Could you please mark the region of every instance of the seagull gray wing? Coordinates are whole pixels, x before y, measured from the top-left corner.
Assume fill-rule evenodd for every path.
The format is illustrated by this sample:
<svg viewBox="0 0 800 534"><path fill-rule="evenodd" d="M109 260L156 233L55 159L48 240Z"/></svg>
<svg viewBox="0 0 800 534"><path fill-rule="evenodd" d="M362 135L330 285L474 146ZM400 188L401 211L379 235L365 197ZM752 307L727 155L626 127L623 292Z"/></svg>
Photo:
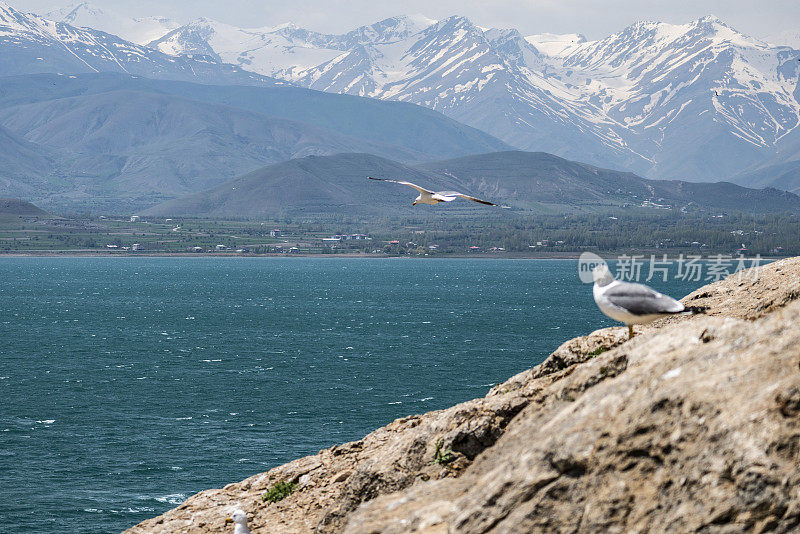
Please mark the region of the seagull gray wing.
<svg viewBox="0 0 800 534"><path fill-rule="evenodd" d="M488 201L484 200L457 192L453 191L442 191L434 193L434 198L445 201L451 201L458 197L459 197L479 203L486 205L497 206L497 204L492 203Z"/></svg>
<svg viewBox="0 0 800 534"><path fill-rule="evenodd" d="M668 296L664 295L645 285L633 283L620 282L604 292L604 296L613 305L623 309L634 315L642 315L671 314L680 313L686 310L683 304Z"/></svg>
<svg viewBox="0 0 800 534"><path fill-rule="evenodd" d="M462 194L457 195L459 196L472 201L478 203L486 205L497 206L499 206L497 204L471 196Z"/></svg>
<svg viewBox="0 0 800 534"><path fill-rule="evenodd" d="M434 194L433 191L428 190L411 182L391 179L384 179L380 178L366 177L371 180L381 181L385 181L405 185L411 187L415 189L421 193Z"/></svg>

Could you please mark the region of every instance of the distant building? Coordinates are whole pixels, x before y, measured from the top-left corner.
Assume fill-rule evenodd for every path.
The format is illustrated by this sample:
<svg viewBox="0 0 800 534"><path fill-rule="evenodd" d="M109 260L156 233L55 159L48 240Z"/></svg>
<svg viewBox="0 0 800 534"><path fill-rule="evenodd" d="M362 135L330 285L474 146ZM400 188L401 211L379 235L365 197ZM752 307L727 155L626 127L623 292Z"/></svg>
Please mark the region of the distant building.
<svg viewBox="0 0 800 534"><path fill-rule="evenodd" d="M270 231L270 237L281 237L282 234L280 229L274 229Z"/></svg>
<svg viewBox="0 0 800 534"><path fill-rule="evenodd" d="M191 249L192 251L193 252L198 253L203 252L203 248L198 246L196 246Z"/></svg>
<svg viewBox="0 0 800 534"><path fill-rule="evenodd" d="M388 244L393 245L399 245L400 243L400 241L398 240L393 240L388 242L390 243Z"/></svg>
<svg viewBox="0 0 800 534"><path fill-rule="evenodd" d="M642 202L641 206L644 207L656 209L663 209L667 210L671 209L671 205L665 204L661 204L648 200L646 200Z"/></svg>
<svg viewBox="0 0 800 534"><path fill-rule="evenodd" d="M134 215L130 217L130 222L137 222L139 220L139 216L138 215Z"/></svg>
<svg viewBox="0 0 800 534"><path fill-rule="evenodd" d="M476 252L480 250L480 247L476 246L470 246L469 249L470 252Z"/></svg>
<svg viewBox="0 0 800 534"><path fill-rule="evenodd" d="M138 251L142 249L142 245L138 243L135 243L131 245L131 250L134 251Z"/></svg>
<svg viewBox="0 0 800 534"><path fill-rule="evenodd" d="M219 244L214 248L218 251L223 251L227 249L227 248L225 245Z"/></svg>
<svg viewBox="0 0 800 534"><path fill-rule="evenodd" d="M108 244L107 243L106 248L113 249L114 249L118 248L118 245L114 244Z"/></svg>
<svg viewBox="0 0 800 534"><path fill-rule="evenodd" d="M299 248L297 247L290 247L289 249L289 253L291 254L295 253L299 253Z"/></svg>
<svg viewBox="0 0 800 534"><path fill-rule="evenodd" d="M337 234L328 238L323 238L323 241L327 241L329 242L336 241L359 240L370 240L373 239L364 234Z"/></svg>

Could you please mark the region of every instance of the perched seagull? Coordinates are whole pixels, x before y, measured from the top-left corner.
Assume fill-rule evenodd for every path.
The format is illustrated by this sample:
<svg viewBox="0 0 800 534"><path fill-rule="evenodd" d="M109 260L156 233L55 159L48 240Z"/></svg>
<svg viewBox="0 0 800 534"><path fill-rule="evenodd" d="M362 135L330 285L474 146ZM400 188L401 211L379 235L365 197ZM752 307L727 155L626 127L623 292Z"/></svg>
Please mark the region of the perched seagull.
<svg viewBox="0 0 800 534"><path fill-rule="evenodd" d="M497 204L457 192L453 191L444 191L436 192L428 190L410 182L397 180L368 177L371 180L384 181L396 183L409 186L417 190L420 194L411 205L416 205L417 203L434 205L440 202L450 202L459 197L482 204L494 206L498 206Z"/></svg>
<svg viewBox="0 0 800 534"><path fill-rule="evenodd" d="M247 515L243 510L239 509L234 511L232 515L225 520L226 523L234 523L234 534L252 534L247 525Z"/></svg>
<svg viewBox="0 0 800 534"><path fill-rule="evenodd" d="M593 292L594 300L603 314L628 326L629 340L634 336L632 324L647 324L663 316L680 314L702 313L708 308L702 307L687 307L678 301L668 296L664 295L645 285L615 280L606 264L599 264L593 271Z"/></svg>

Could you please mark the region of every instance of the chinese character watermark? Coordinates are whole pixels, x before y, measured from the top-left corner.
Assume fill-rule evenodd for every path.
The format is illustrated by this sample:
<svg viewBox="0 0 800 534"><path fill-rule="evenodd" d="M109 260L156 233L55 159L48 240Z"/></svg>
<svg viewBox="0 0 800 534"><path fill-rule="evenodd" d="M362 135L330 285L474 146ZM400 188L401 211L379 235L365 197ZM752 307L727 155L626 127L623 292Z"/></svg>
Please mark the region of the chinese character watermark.
<svg viewBox="0 0 800 534"><path fill-rule="evenodd" d="M739 281L747 280L756 281L760 272L758 268L765 262L760 255L748 258L720 254L704 258L699 255L680 255L670 260L665 253L660 258L653 254L648 259L641 255L622 255L609 261L615 267L610 269L618 280L630 282L647 282L656 281L667 282L671 279L688 282L717 282L735 274ZM597 265L608 262L594 253L585 252L581 256L579 262L579 277L583 283L593 283L592 272Z"/></svg>

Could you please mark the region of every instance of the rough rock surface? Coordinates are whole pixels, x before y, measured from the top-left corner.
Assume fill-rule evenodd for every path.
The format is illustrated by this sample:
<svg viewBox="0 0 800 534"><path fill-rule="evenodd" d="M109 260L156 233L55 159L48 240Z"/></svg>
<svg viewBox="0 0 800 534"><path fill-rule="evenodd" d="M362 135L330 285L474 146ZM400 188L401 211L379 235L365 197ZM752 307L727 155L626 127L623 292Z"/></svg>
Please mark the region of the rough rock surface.
<svg viewBox="0 0 800 534"><path fill-rule="evenodd" d="M133 527L129 532L226 532L224 519L232 506L241 506L248 514L253 532L318 532L381 533L404 532L645 532L649 531L784 532L800 530L800 301L800 258L792 258L702 288L684 298L684 302L713 308L707 316L674 317L638 329L640 335L627 342L625 328L604 329L564 343L542 364L493 388L486 396L445 410L399 419L358 441L327 449L224 488L200 492L175 509ZM278 504L263 503L261 496L279 480L297 481L300 488Z"/></svg>

